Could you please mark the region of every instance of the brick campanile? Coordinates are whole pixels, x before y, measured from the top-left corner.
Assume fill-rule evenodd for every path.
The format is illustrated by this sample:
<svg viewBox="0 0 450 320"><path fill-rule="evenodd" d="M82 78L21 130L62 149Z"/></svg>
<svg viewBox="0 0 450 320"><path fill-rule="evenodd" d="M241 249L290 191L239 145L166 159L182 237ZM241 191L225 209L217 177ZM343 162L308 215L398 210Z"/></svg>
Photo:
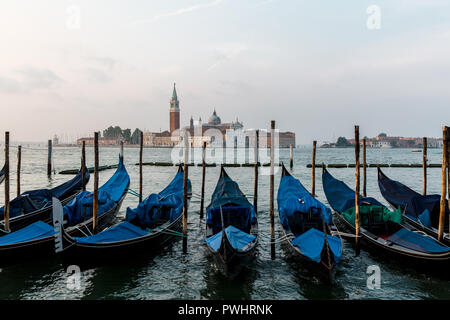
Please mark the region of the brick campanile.
<svg viewBox="0 0 450 320"><path fill-rule="evenodd" d="M174 84L173 93L172 97L170 101L170 133L180 128L180 115L179 102L177 96L175 85L175 82Z"/></svg>

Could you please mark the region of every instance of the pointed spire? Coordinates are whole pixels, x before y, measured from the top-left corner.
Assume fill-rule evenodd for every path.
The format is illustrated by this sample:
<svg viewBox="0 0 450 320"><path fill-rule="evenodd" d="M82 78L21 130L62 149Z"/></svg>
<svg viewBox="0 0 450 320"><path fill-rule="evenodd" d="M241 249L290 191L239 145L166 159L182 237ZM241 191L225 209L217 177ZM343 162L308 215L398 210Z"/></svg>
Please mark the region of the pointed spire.
<svg viewBox="0 0 450 320"><path fill-rule="evenodd" d="M177 100L179 100L177 98L176 87L176 83L174 83L174 85L172 99Z"/></svg>

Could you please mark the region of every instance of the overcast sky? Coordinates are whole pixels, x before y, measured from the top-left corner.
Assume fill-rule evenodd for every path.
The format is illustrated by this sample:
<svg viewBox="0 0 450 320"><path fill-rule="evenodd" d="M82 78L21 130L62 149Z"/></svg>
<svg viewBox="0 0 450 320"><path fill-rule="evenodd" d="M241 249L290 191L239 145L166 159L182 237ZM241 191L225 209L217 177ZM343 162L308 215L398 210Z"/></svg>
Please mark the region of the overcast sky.
<svg viewBox="0 0 450 320"><path fill-rule="evenodd" d="M321 141L335 140L340 134L351 138L354 124L360 124L361 135L374 136L383 131L391 135L416 136L441 136L443 123L450 124L450 1L441 0L354 1L248 0L115 0L76 1L17 0L0 2L0 131L10 130L12 140L44 141L56 134L74 138L104 129L110 125L159 131L168 129L168 111L173 82L177 82L182 124L187 124L191 115L206 120L215 108L222 121L231 121L238 117L247 128L268 128L273 118L279 128L296 132L298 144L308 144L314 139ZM380 7L380 29L368 29L367 20L374 15L366 13L370 4Z"/></svg>

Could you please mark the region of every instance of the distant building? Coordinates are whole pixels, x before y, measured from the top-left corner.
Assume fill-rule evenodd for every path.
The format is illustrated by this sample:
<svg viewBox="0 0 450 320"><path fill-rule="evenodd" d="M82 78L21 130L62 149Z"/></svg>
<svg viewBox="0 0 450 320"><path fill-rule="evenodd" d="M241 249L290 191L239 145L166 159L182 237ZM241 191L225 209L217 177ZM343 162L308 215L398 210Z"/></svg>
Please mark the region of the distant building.
<svg viewBox="0 0 450 320"><path fill-rule="evenodd" d="M119 138L111 138L99 137L98 140L99 146L114 146L119 145L121 141L125 141L123 139ZM86 137L84 138L79 138L77 141L77 145L81 145L83 141L85 141L85 145L88 146L94 146L94 137Z"/></svg>
<svg viewBox="0 0 450 320"><path fill-rule="evenodd" d="M250 147L254 145L254 129L250 129L244 130L244 124L237 119L235 121L223 123L221 119L214 108L213 112L206 122L202 122L200 116L195 125L192 115L190 119L189 125L182 128L180 126L180 113L179 102L175 85L174 83L172 96L170 100L170 109L169 107L170 118L169 131L159 132L160 133L150 132L144 132L144 145L154 147L172 147L178 144L182 140L179 135L180 129L186 130L190 134L189 142L192 147L201 147L205 141L209 145L217 140L219 135L225 148L227 139L234 139L232 146L239 146ZM283 148L287 148L291 145L295 148L295 133L291 132L279 132L279 146ZM267 145L270 146L270 131L267 140Z"/></svg>

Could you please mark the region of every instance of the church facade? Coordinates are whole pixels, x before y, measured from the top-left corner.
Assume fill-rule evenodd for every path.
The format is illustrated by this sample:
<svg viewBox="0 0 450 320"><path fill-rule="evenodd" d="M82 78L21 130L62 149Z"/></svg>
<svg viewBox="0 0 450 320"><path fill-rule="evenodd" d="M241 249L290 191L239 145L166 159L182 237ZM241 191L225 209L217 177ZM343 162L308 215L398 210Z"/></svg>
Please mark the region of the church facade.
<svg viewBox="0 0 450 320"><path fill-rule="evenodd" d="M202 147L205 141L207 145L215 144L216 146L231 147L253 147L255 143L255 129L244 129L244 124L237 119L231 122L223 122L217 113L215 109L206 122L203 122L200 117L196 123L191 115L190 124L180 129L180 107L175 85L174 83L172 96L170 100L169 117L169 130L157 133L153 132L144 132L144 145L150 147L172 147L178 144L181 140L181 136L182 132L187 131L189 135L189 142L191 147ZM279 147L284 148L295 147L295 133L291 132L279 132ZM267 146L270 146L270 132L260 130L260 142L267 141Z"/></svg>

